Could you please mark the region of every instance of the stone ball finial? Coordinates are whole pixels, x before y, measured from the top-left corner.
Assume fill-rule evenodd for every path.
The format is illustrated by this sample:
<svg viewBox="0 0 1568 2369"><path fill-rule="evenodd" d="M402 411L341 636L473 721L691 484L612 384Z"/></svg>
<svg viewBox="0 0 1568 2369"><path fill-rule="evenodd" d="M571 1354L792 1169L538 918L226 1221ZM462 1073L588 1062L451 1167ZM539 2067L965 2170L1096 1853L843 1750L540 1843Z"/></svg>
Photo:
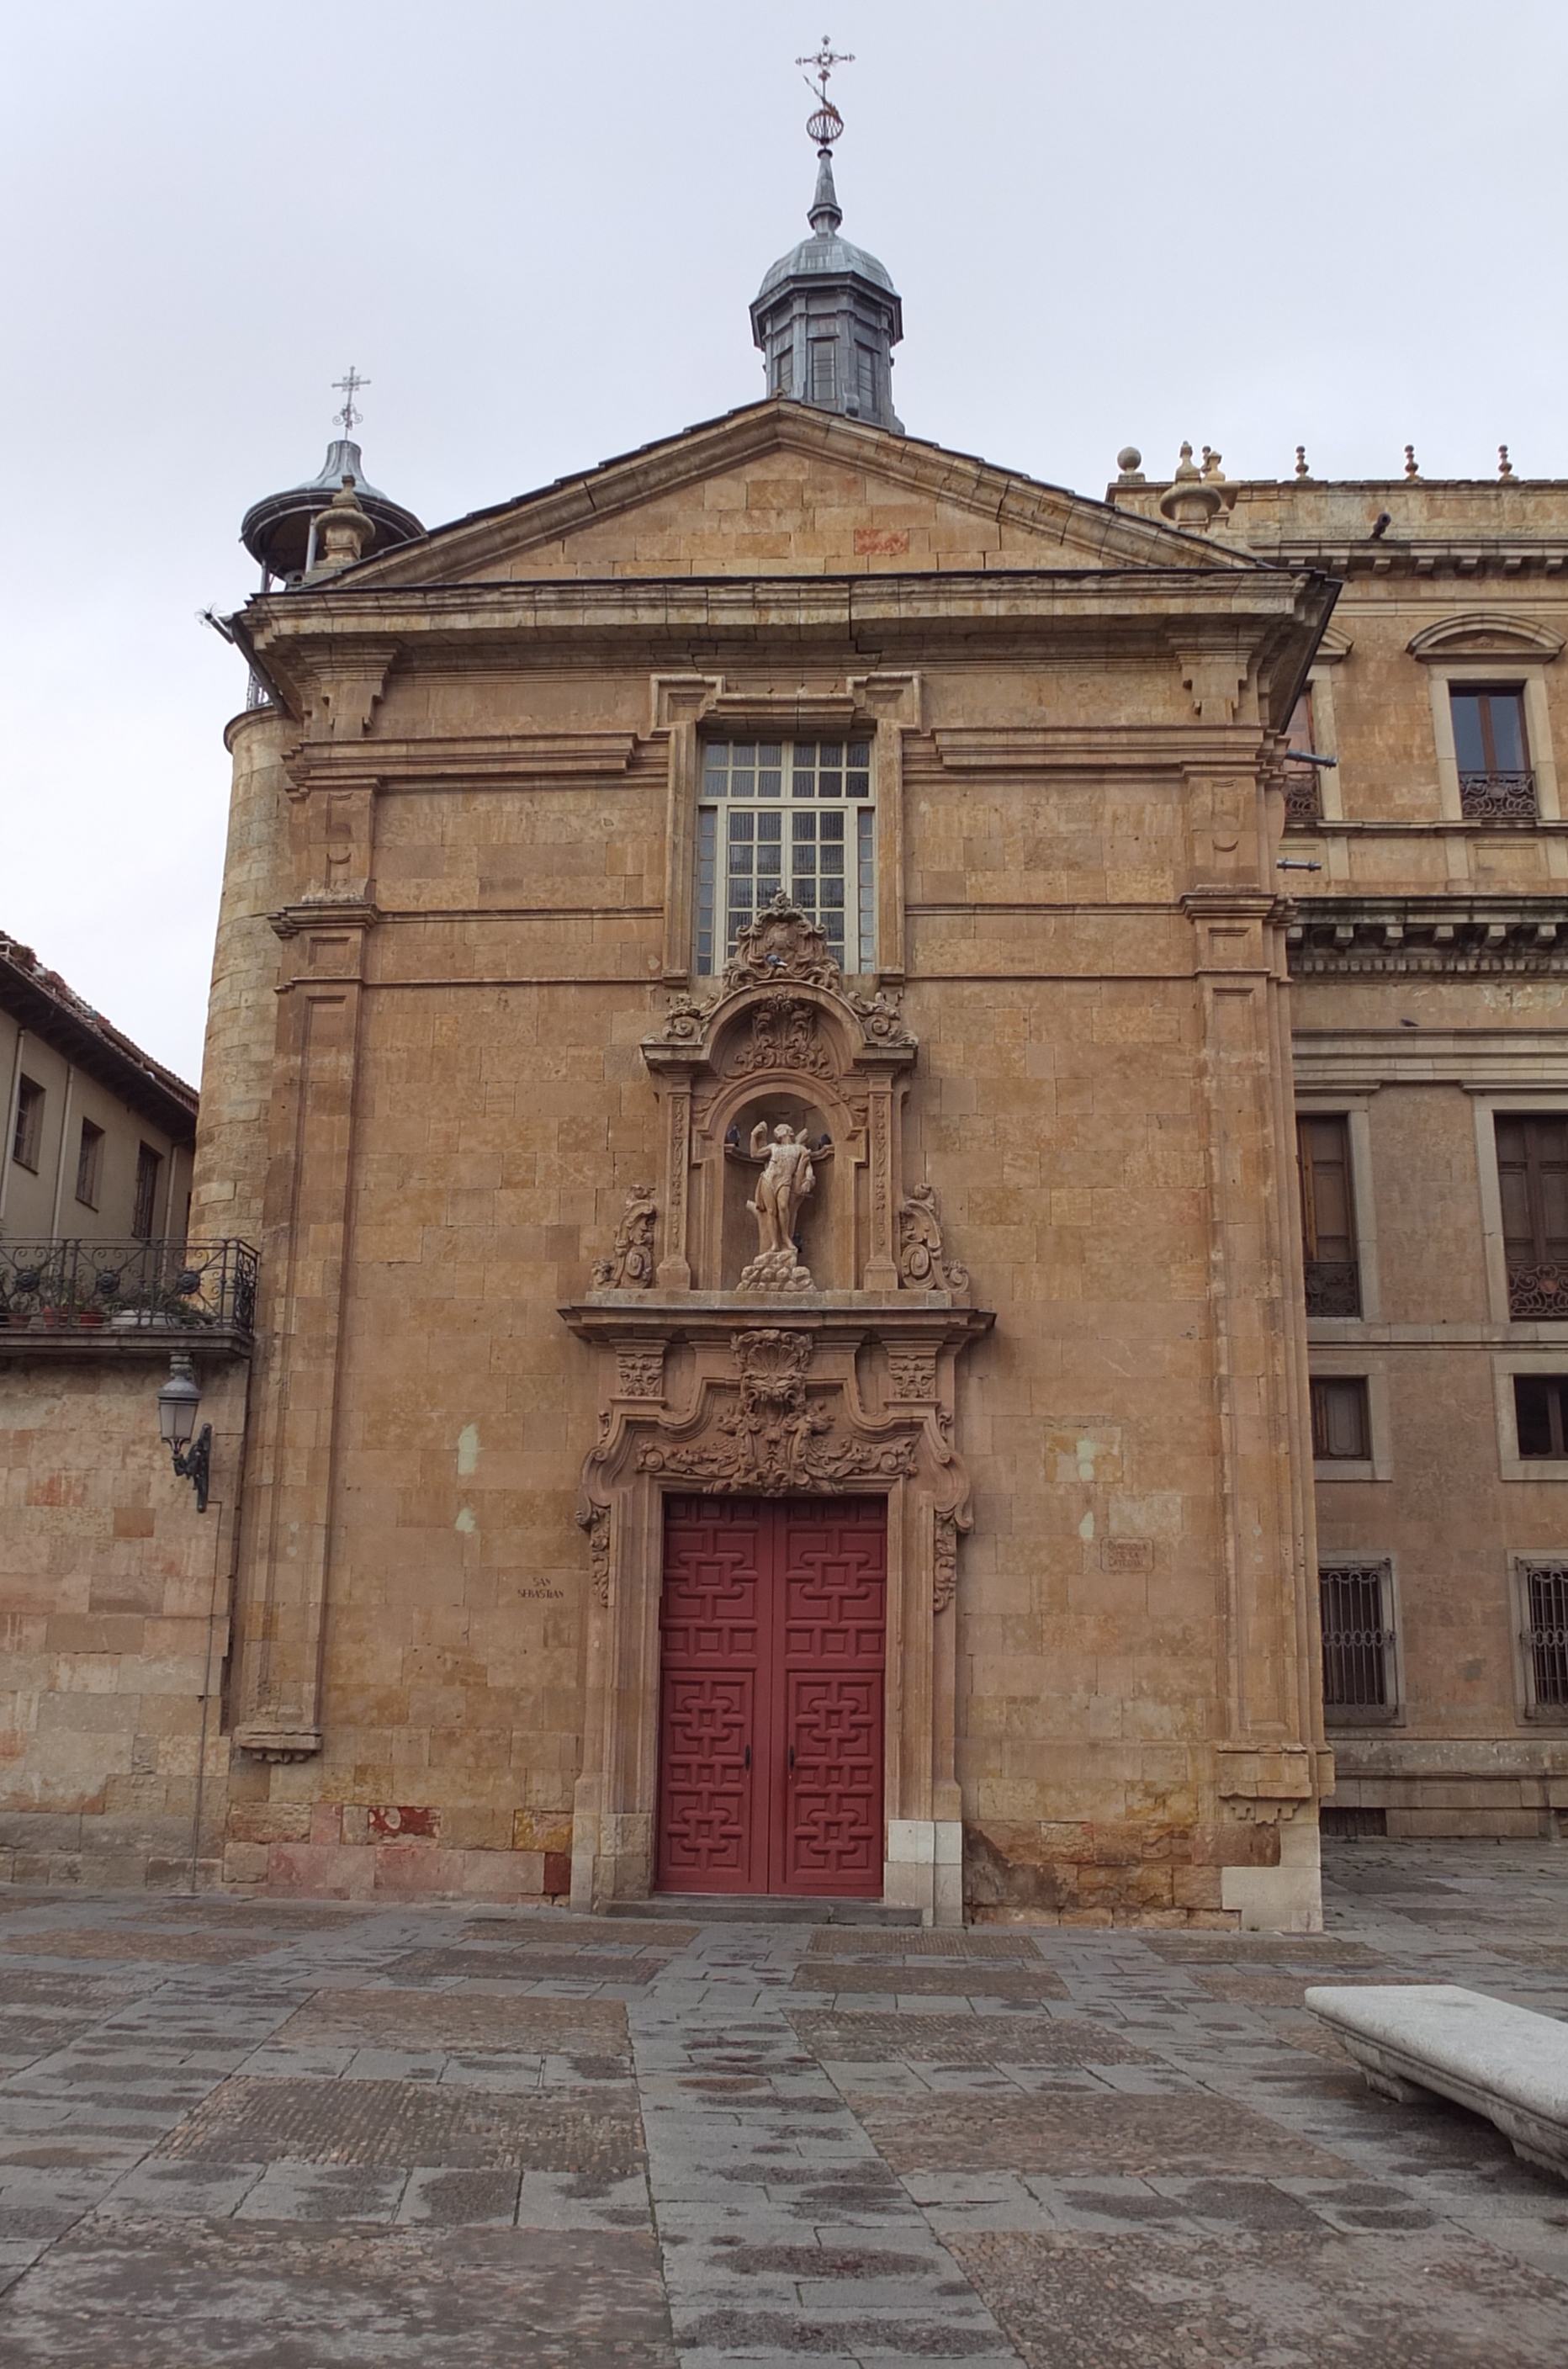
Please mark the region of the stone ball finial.
<svg viewBox="0 0 1568 2369"><path fill-rule="evenodd" d="M1117 452L1118 483L1125 485L1142 485L1145 481L1141 467L1141 453L1136 446L1127 444Z"/></svg>

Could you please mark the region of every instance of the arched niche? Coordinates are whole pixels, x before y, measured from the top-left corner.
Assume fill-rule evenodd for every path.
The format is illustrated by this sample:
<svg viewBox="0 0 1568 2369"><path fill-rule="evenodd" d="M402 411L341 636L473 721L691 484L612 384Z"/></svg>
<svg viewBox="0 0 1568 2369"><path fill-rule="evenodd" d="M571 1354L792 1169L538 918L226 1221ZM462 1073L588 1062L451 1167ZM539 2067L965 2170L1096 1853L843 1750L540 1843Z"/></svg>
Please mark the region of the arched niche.
<svg viewBox="0 0 1568 2369"><path fill-rule="evenodd" d="M901 1111L919 1047L887 996L864 997L849 990L826 949L823 931L780 897L742 935L718 998L705 1006L677 998L663 1029L644 1041L643 1051L661 1107L660 1246L656 1277L660 1292L734 1293L757 1246L756 1226L745 1209L759 1173L750 1152L754 1127L782 1122L829 1140L799 1225L801 1253L816 1293L898 1294L898 1227L903 1197Z"/></svg>

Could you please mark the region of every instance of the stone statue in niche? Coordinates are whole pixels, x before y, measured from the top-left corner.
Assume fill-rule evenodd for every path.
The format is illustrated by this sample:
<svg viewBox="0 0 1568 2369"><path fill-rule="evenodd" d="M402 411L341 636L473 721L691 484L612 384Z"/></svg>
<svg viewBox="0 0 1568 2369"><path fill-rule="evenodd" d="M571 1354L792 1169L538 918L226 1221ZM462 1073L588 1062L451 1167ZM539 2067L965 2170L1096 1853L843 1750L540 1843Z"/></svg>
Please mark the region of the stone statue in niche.
<svg viewBox="0 0 1568 2369"><path fill-rule="evenodd" d="M808 1291L815 1288L809 1271L801 1262L794 1235L800 1212L815 1187L816 1174L808 1127L793 1127L784 1120L770 1127L763 1119L751 1129L749 1150L750 1159L764 1163L752 1197L745 1205L759 1225L759 1253L744 1269L738 1288L744 1291Z"/></svg>

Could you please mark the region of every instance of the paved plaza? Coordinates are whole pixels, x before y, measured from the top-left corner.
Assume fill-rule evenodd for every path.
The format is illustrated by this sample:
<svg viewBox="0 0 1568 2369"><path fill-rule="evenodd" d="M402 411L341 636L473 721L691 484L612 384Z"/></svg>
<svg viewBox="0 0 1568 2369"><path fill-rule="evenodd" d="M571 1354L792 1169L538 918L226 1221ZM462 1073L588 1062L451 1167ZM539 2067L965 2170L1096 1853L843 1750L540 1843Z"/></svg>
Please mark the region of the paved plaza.
<svg viewBox="0 0 1568 2369"><path fill-rule="evenodd" d="M729 2363L965 2364L965 2369L1559 2369L1568 2355L1568 2186L1519 2162L1492 2127L1448 2106L1402 2107L1374 2097L1300 2003L1308 1981L1444 1980L1568 2016L1568 1848L1356 1844L1334 1852L1323 1937L989 1926L954 1934L872 1926L576 1919L552 1910L0 1893L0 2360L96 2369L714 2369Z"/></svg>

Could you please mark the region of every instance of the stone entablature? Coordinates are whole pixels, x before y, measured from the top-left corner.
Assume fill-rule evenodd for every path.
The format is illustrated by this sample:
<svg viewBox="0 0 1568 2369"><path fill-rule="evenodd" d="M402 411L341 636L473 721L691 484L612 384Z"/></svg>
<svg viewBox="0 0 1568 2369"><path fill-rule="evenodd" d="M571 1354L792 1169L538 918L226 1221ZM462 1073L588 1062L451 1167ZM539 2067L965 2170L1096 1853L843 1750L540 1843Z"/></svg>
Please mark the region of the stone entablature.
<svg viewBox="0 0 1568 2369"><path fill-rule="evenodd" d="M1328 895L1300 899L1286 931L1292 978L1397 975L1568 975L1568 897L1376 896Z"/></svg>

